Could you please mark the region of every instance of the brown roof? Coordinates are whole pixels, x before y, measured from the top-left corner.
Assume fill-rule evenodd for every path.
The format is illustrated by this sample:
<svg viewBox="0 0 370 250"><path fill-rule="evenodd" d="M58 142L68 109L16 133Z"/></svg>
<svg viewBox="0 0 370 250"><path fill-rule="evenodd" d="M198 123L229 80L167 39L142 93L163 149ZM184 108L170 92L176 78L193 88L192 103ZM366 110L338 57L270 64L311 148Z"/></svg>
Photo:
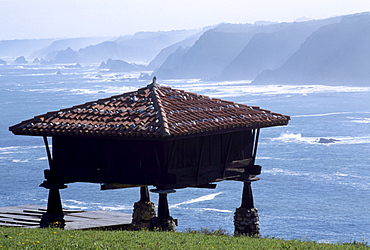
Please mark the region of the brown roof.
<svg viewBox="0 0 370 250"><path fill-rule="evenodd" d="M68 108L38 116L10 127L9 130L18 135L51 136L57 135L70 136L135 137L133 138L152 137L157 138L182 136L203 133L222 133L228 131L244 130L288 124L290 117L255 107L200 95L162 86L153 83L145 87L133 92L126 93Z"/></svg>

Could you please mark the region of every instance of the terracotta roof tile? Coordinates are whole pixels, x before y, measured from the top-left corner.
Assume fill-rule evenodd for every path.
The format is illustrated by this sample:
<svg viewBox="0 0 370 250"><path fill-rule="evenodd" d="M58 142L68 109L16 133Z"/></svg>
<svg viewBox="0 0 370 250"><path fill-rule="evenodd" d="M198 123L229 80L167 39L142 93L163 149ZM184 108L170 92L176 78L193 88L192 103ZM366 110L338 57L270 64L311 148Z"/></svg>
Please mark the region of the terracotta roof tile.
<svg viewBox="0 0 370 250"><path fill-rule="evenodd" d="M252 106L245 105L210 97L162 86L153 83L145 87L133 92L126 93L94 101L38 116L8 128L15 134L24 135L49 136L58 135L81 136L128 137L172 137L203 133L205 132L220 133L226 130L241 130L284 125L288 124L290 117Z"/></svg>

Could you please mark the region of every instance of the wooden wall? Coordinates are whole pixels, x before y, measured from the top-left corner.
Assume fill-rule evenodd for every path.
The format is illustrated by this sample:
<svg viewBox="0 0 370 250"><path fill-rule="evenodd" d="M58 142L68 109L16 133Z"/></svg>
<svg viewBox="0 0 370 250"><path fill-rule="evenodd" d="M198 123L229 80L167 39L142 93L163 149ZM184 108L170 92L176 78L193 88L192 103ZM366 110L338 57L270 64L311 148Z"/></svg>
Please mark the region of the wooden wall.
<svg viewBox="0 0 370 250"><path fill-rule="evenodd" d="M53 160L52 169L63 183L80 182L107 183L117 183L139 185L154 185L160 188L176 188L200 185L225 179L232 179L235 174L243 174L244 165L235 164L235 160L252 158L253 138L251 130L237 132L165 141L143 140L104 139L63 137L53 137Z"/></svg>

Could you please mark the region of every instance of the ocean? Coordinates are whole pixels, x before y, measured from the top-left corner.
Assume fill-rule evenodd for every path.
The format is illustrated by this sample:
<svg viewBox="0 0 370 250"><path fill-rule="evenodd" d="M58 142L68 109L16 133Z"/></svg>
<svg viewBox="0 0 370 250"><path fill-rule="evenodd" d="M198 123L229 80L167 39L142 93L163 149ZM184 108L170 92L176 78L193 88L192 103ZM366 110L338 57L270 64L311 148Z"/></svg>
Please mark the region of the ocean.
<svg viewBox="0 0 370 250"><path fill-rule="evenodd" d="M254 106L291 116L290 125L261 129L256 164L262 166L261 180L252 183L255 205L259 210L261 235L267 237L306 240L331 243L335 242L370 241L370 87L310 85L253 85L248 81L203 81L192 79L162 81L158 78L158 83L170 87ZM48 191L38 185L43 182L43 170L49 168L42 137L16 136L7 130L10 126L38 115L134 90L145 86L151 82L133 80L134 75L100 72L95 65L81 68L71 68L63 66L0 65L0 207L28 204L46 205ZM233 214L241 201L242 183L233 181L218 182L216 189L203 189L187 188L168 195L171 216L179 220L177 231L206 228L211 230L222 229L233 234ZM105 210L132 213L134 202L139 201L139 188L101 191L99 184L83 183L73 183L61 192L63 206L68 209ZM334 143L319 143L320 138L335 139ZM158 203L157 194L151 194L151 200Z"/></svg>

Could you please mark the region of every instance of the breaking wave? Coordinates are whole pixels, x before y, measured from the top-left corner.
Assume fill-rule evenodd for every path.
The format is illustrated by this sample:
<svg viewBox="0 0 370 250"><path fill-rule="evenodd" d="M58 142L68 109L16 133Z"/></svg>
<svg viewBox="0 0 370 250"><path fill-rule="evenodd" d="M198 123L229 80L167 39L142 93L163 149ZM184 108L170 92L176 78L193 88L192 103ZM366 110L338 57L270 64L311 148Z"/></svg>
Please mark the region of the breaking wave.
<svg viewBox="0 0 370 250"><path fill-rule="evenodd" d="M355 118L351 117L350 120L351 118L350 122L357 123L363 123L365 124L370 123L370 118Z"/></svg>
<svg viewBox="0 0 370 250"><path fill-rule="evenodd" d="M29 160L25 160L13 159L12 162L17 163L24 163L29 162Z"/></svg>
<svg viewBox="0 0 370 250"><path fill-rule="evenodd" d="M362 176L338 172L330 173L323 173L304 171L300 171L290 170L279 168L273 168L269 169L262 169L263 174L267 174L285 176L294 176L306 178L311 180L320 182L324 180L338 184L343 185L351 186L359 189L366 190L370 190L370 176Z"/></svg>
<svg viewBox="0 0 370 250"><path fill-rule="evenodd" d="M101 85L103 86L95 86L94 85L95 89L90 88L88 89L81 88L77 89L72 89L68 91L74 94L95 94L99 93L116 94L120 94L128 92L135 91L137 88L137 86L128 87L128 86L123 87L105 86Z"/></svg>
<svg viewBox="0 0 370 250"><path fill-rule="evenodd" d="M31 149L42 148L45 146L10 146L8 147L0 147L0 154L14 153L18 153L20 149L21 150L26 150Z"/></svg>
<svg viewBox="0 0 370 250"><path fill-rule="evenodd" d="M251 81L236 81L214 82L204 82L200 81L196 83L183 84L175 87L181 87L187 91L196 92L201 94L205 94L210 96L219 98L227 96L231 97L234 96L234 97L247 94L256 95L264 94L262 95L294 94L305 95L315 93L330 93L334 92L338 93L359 92L366 92L370 91L370 87L359 87L337 86L315 85L250 85ZM223 85L226 88L222 88Z"/></svg>
<svg viewBox="0 0 370 250"><path fill-rule="evenodd" d="M223 192L219 192L217 193L211 194L202 196L194 199L187 200L187 201L176 204L170 206L170 208L174 208L179 206L181 205L194 203L210 200L212 200L217 196Z"/></svg>
<svg viewBox="0 0 370 250"><path fill-rule="evenodd" d="M333 136L326 137L328 136L312 137L305 137L301 135L303 134L297 133L292 133L286 132L288 133L282 133L279 137L270 139L276 141L280 141L288 143L304 143L322 145L340 145L347 144L345 145L354 144L365 144L370 143L370 135L359 137L341 136L337 136L331 137ZM333 143L319 143L319 142L321 138L330 139L334 139Z"/></svg>
<svg viewBox="0 0 370 250"><path fill-rule="evenodd" d="M307 117L319 117L335 115L352 114L370 114L370 112L351 112L345 111L347 112L332 112L326 113L314 114L310 114L294 115L290 117L292 117L296 118ZM351 119L363 119L363 118L358 118L350 117L348 118ZM365 120L369 120L370 118L364 118L365 119Z"/></svg>
<svg viewBox="0 0 370 250"><path fill-rule="evenodd" d="M64 200L63 203L63 207L68 208L66 209L85 210L99 210L116 211L130 209L132 209L132 206L118 205L109 205L101 203L92 203L84 202L76 200L72 200L68 199L70 200Z"/></svg>
<svg viewBox="0 0 370 250"><path fill-rule="evenodd" d="M225 210L210 208L199 208L196 210L201 211L211 211L220 212L227 213L231 213L234 211L229 210Z"/></svg>

